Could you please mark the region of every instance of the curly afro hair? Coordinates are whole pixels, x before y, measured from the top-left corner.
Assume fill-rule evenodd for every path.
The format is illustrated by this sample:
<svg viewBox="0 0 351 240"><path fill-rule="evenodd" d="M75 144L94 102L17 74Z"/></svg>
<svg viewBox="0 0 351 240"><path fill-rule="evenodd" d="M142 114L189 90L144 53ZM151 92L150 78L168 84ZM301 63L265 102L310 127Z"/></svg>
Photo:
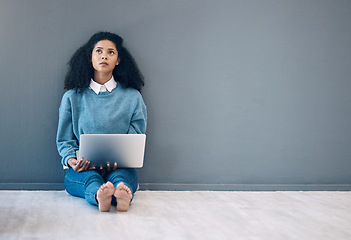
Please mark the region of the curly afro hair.
<svg viewBox="0 0 351 240"><path fill-rule="evenodd" d="M90 85L90 81L94 76L94 69L91 61L93 49L97 42L104 40L112 41L115 45L118 52L120 63L114 68L113 73L115 80L122 84L122 86L126 88L130 87L136 89L140 92L142 87L144 84L143 77L136 64L133 57L123 45L123 39L119 36L113 33L107 32L98 32L91 37L88 42L79 48L73 55L69 62L69 70L65 78L64 84L64 88L68 90L73 88L77 92L81 92Z"/></svg>

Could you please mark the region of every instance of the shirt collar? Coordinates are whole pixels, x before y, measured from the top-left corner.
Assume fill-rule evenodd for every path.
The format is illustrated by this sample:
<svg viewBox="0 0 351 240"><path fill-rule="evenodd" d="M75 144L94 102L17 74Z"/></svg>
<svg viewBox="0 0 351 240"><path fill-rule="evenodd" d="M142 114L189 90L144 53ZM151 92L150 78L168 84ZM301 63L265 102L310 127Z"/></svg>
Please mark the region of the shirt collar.
<svg viewBox="0 0 351 240"><path fill-rule="evenodd" d="M110 92L115 88L117 87L117 83L114 79L113 75L112 78L103 85L100 84L96 82L92 79L91 80L90 85L89 87L97 94L101 93L100 92L101 87L104 86L105 86L106 89Z"/></svg>

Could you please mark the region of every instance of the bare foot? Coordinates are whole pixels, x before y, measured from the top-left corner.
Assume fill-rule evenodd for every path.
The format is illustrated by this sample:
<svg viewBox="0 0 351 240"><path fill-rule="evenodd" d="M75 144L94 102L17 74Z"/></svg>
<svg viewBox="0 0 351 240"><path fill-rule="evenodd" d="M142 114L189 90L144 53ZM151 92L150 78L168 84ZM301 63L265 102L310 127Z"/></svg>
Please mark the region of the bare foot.
<svg viewBox="0 0 351 240"><path fill-rule="evenodd" d="M114 194L115 190L113 185L111 182L107 182L107 183L101 185L101 186L97 192L96 197L98 202L99 210L102 212L107 212L109 211L111 207L112 195Z"/></svg>
<svg viewBox="0 0 351 240"><path fill-rule="evenodd" d="M128 211L130 202L132 198L132 193L130 189L122 182L118 184L116 189L114 193L115 198L116 196L117 206L117 210L120 211Z"/></svg>

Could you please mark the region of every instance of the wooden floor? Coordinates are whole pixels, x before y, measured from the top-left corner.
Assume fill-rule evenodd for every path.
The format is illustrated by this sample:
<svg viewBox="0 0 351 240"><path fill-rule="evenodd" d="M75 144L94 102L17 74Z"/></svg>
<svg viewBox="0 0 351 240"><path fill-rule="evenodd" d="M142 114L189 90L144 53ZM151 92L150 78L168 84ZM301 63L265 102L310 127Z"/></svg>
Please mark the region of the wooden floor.
<svg viewBox="0 0 351 240"><path fill-rule="evenodd" d="M298 240L313 239L319 240L328 239L351 239L351 192L190 192L142 191L137 192L129 211L125 213L117 212L114 207L109 213L100 213L97 208L86 203L84 199L72 197L63 191L0 191L0 239L169 239L243 239L256 240L261 239L278 240L300 239Z"/></svg>

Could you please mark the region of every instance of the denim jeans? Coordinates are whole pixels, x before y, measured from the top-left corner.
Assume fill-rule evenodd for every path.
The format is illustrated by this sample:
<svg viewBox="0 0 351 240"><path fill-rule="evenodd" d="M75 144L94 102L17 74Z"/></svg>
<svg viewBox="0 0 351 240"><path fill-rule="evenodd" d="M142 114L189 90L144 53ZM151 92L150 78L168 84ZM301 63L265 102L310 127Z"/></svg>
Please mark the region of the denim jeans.
<svg viewBox="0 0 351 240"><path fill-rule="evenodd" d="M118 169L114 171L108 172L105 170L89 170L81 172L77 172L70 168L66 171L64 182L66 190L69 194L86 199L88 203L94 205L98 205L96 198L96 193L99 188L103 184L108 181L112 182L115 188L116 188L119 183L122 182L129 187L131 191L133 196L137 189L138 185L138 178L135 169L129 168L125 168ZM113 195L112 200L112 204L116 206L116 199Z"/></svg>

